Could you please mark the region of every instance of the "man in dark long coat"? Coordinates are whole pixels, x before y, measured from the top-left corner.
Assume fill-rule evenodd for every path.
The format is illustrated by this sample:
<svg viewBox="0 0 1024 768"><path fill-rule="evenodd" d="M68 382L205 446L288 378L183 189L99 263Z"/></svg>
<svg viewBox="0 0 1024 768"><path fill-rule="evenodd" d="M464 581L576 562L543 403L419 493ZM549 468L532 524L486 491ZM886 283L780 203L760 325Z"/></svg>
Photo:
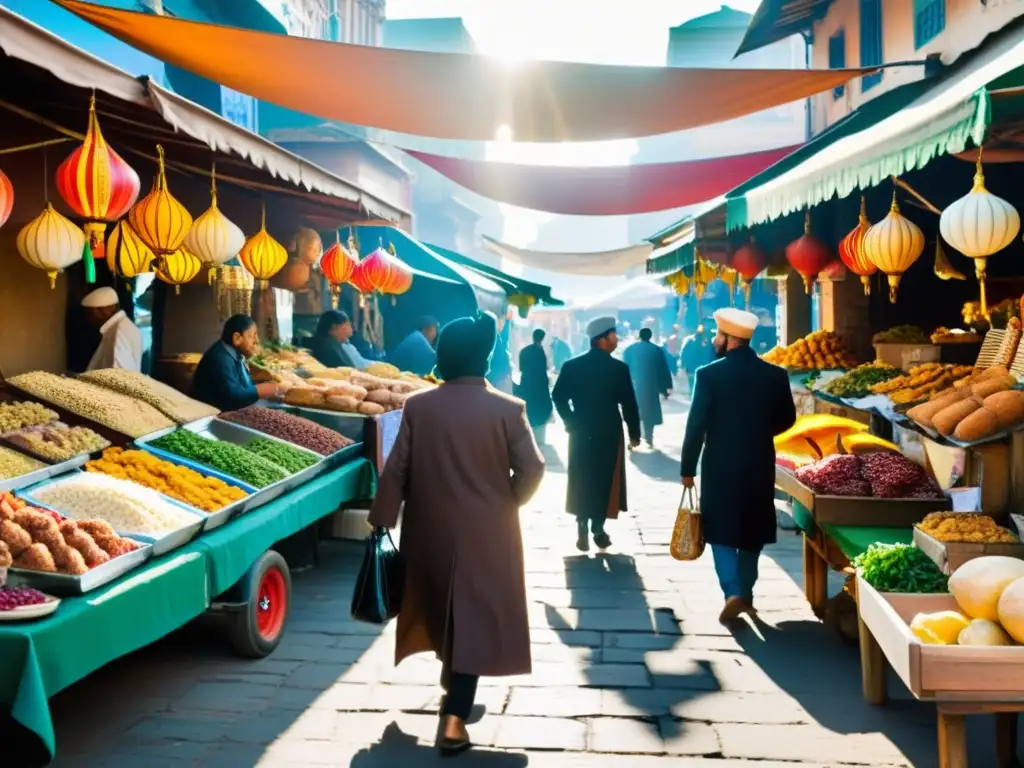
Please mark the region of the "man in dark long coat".
<svg viewBox="0 0 1024 768"><path fill-rule="evenodd" d="M523 348L519 355L520 383L515 394L525 401L528 420L533 430L535 439L539 445L544 445L546 436L546 427L551 418L553 410L548 373L549 369L547 356L543 346L545 331L538 328L533 331L533 343Z"/></svg>
<svg viewBox="0 0 1024 768"><path fill-rule="evenodd" d="M786 371L760 359L749 344L758 323L756 315L729 307L715 312L718 331L713 342L718 359L696 371L693 399L686 427L681 463L682 485L692 488L702 447L700 503L705 541L710 544L719 580L726 602L720 617L725 623L753 610L753 594L761 548L776 541L776 519L774 503L774 437L794 425L796 413Z"/></svg>
<svg viewBox="0 0 1024 768"><path fill-rule="evenodd" d="M569 433L567 511L578 519L577 549L589 551L588 523L595 545L605 550L612 543L604 528L606 519L615 519L620 511L627 510L625 467L625 445L622 422L626 422L630 450L640 443L640 419L628 367L611 356L618 344L615 317L602 317L591 322L586 329L592 345L589 351L566 362L559 375L552 393L554 404Z"/></svg>
<svg viewBox="0 0 1024 768"><path fill-rule="evenodd" d="M642 328L639 334L639 341L627 347L622 358L629 368L638 404L644 440L653 448L654 428L664 422L660 399L669 397L672 387L672 378L666 351L652 342L652 332L650 328Z"/></svg>

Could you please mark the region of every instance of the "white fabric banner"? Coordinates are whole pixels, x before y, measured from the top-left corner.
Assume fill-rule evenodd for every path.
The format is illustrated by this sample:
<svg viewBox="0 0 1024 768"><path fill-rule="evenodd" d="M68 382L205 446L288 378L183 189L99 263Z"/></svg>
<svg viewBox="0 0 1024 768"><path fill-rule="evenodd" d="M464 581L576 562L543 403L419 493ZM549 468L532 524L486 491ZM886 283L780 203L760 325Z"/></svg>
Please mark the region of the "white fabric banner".
<svg viewBox="0 0 1024 768"><path fill-rule="evenodd" d="M483 235L484 246L501 257L521 264L528 267L557 273L604 277L617 276L627 276L644 273L648 257L652 254L653 246L647 243L609 251L584 253L536 251L514 247Z"/></svg>

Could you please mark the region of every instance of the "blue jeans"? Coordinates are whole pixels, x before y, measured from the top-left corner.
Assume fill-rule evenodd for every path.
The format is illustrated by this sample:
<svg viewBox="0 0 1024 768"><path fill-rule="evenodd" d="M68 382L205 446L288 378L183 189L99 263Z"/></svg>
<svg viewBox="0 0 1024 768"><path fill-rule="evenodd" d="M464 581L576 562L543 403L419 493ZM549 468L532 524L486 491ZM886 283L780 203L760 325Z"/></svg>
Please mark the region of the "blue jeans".
<svg viewBox="0 0 1024 768"><path fill-rule="evenodd" d="M743 550L721 545L711 544L711 548L716 571L722 591L726 599L733 597L743 598L748 604L753 602L753 589L758 576L758 562L761 550Z"/></svg>

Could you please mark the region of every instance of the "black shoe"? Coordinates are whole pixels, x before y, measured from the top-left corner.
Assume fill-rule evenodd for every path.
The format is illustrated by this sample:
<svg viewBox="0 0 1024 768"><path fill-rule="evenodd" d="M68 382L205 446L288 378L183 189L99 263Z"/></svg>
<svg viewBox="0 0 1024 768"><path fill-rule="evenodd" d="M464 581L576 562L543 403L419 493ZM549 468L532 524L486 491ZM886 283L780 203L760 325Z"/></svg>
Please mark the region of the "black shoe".
<svg viewBox="0 0 1024 768"><path fill-rule="evenodd" d="M602 532L602 533L594 535L594 541L598 548L604 550L611 546L611 541L610 536L606 533Z"/></svg>
<svg viewBox="0 0 1024 768"><path fill-rule="evenodd" d="M589 537L586 531L581 531L578 535L576 546L579 551L584 553L589 551Z"/></svg>
<svg viewBox="0 0 1024 768"><path fill-rule="evenodd" d="M444 737L441 741L439 746L441 758L458 756L471 748L472 744L468 739L455 739Z"/></svg>

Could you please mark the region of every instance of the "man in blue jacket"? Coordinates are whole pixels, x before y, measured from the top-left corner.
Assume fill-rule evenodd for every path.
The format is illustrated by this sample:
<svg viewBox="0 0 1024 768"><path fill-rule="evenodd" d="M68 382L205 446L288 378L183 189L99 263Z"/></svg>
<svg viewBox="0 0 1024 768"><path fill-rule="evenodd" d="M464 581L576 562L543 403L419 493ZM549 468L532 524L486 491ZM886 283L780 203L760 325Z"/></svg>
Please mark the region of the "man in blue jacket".
<svg viewBox="0 0 1024 768"><path fill-rule="evenodd" d="M195 372L192 385L193 397L223 411L235 410L251 405L261 398L273 397L278 391L278 386L274 381L255 385L250 377L246 361L258 353L260 342L255 321L249 315L239 314L233 316L225 323L220 340L214 343L203 356Z"/></svg>
<svg viewBox="0 0 1024 768"><path fill-rule="evenodd" d="M438 321L431 316L424 316L419 319L415 330L403 339L390 355L388 362L402 370L421 376L429 375L433 370L436 363L436 353L433 345L437 337L438 327Z"/></svg>

